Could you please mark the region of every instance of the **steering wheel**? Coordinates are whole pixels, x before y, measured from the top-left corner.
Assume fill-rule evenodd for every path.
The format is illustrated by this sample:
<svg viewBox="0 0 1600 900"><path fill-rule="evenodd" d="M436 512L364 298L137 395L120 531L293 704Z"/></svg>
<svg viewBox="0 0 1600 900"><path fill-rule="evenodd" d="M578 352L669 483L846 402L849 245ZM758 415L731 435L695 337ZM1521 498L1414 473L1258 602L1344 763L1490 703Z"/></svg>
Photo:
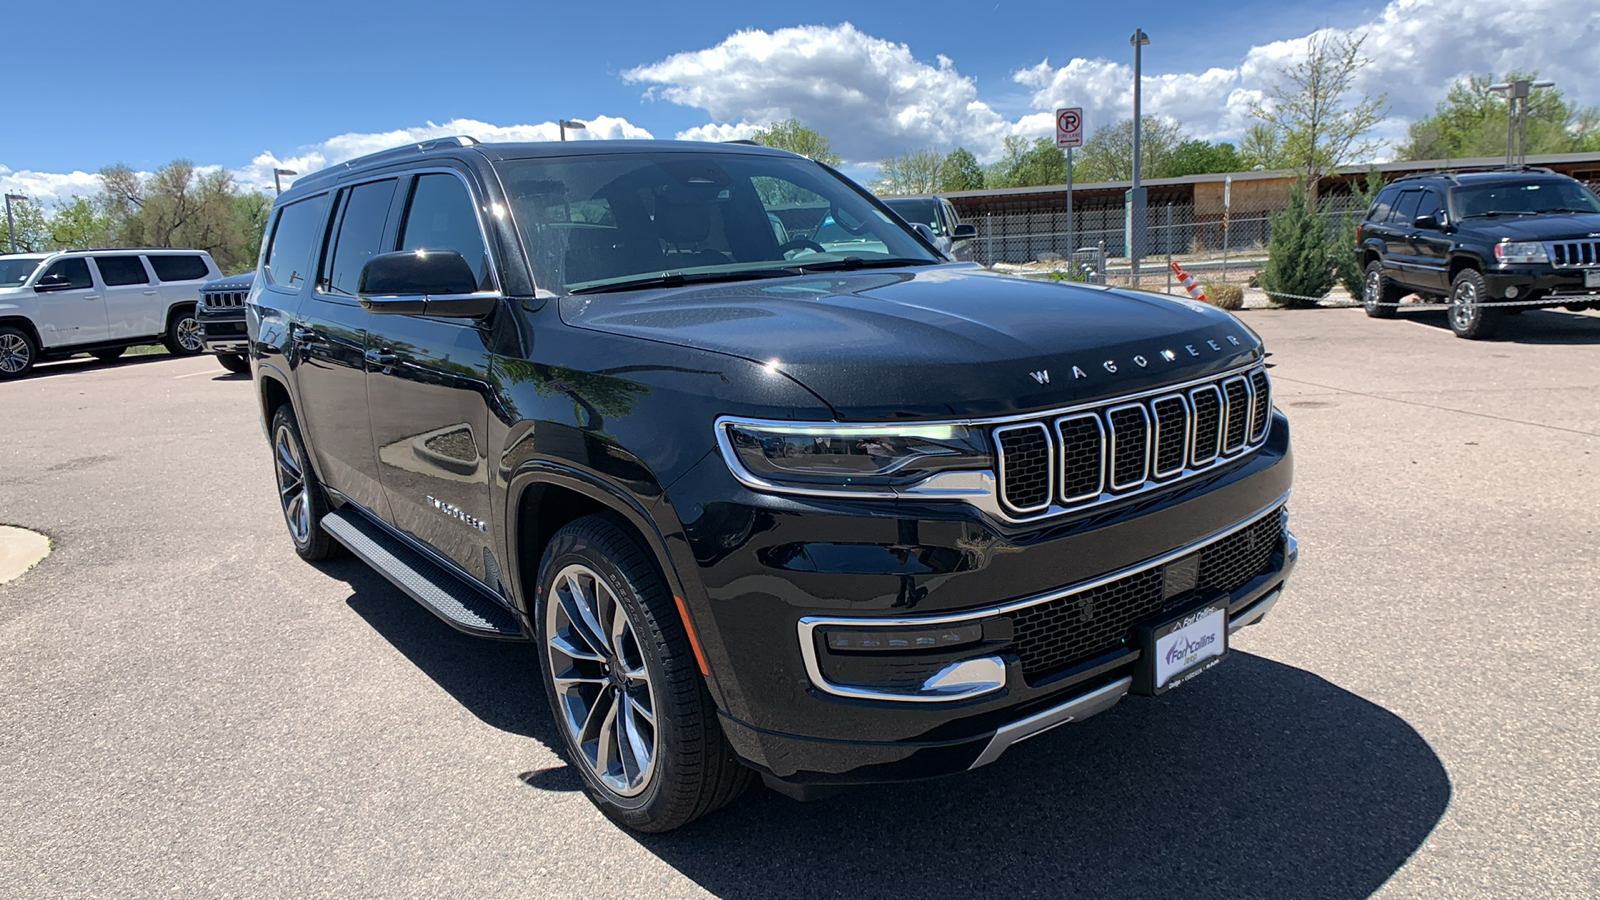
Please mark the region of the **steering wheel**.
<svg viewBox="0 0 1600 900"><path fill-rule="evenodd" d="M780 254L787 258L787 254L794 250L806 249L816 253L823 253L827 252L823 246L813 241L803 238L796 238L781 244L778 248Z"/></svg>

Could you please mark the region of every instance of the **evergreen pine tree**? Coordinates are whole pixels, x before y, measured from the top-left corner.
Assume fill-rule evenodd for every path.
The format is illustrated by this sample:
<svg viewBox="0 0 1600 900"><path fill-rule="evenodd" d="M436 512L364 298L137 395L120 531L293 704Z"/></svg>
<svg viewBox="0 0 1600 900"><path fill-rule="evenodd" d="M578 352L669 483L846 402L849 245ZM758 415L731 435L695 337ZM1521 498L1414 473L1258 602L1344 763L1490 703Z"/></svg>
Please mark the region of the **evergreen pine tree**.
<svg viewBox="0 0 1600 900"><path fill-rule="evenodd" d="M1319 298L1326 295L1335 282L1334 263L1330 255L1326 221L1308 198L1303 184L1296 184L1291 191L1289 205L1273 214L1270 221L1271 233L1268 250L1268 260L1260 275L1259 282L1273 304L1284 308L1305 308L1315 306L1316 300L1297 299L1301 297Z"/></svg>
<svg viewBox="0 0 1600 900"><path fill-rule="evenodd" d="M1361 256L1356 237L1358 226L1385 183L1375 169L1369 169L1364 184L1353 184L1353 206L1342 218L1331 252L1335 264L1337 281L1357 300L1361 299L1363 289L1364 275L1360 260Z"/></svg>

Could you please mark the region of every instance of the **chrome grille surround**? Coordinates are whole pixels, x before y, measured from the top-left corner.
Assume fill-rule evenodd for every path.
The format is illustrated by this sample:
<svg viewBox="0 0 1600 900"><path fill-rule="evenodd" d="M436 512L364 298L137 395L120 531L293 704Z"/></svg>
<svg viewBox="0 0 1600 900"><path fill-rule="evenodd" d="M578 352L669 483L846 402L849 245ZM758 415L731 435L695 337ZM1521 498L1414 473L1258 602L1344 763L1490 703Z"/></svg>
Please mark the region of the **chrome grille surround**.
<svg viewBox="0 0 1600 900"><path fill-rule="evenodd" d="M1249 453L1264 443L1270 431L1271 412L1270 389L1264 366L1258 363L1224 375L1040 416L1056 426L1045 431L1052 453L1060 454L1052 466L1054 495L1050 504L1011 505L1004 462L999 466L998 491L1004 516L1013 520L1027 520L1082 509L1175 482ZM1091 463L1090 459L1066 460L1067 442L1063 439L1062 424L1093 416L1105 436L1100 448L1101 492L1067 494L1067 474ZM1001 435L1033 423L1012 422L996 425L991 436L998 452ZM1175 452L1168 443L1174 433L1182 436L1182 453Z"/></svg>
<svg viewBox="0 0 1600 900"><path fill-rule="evenodd" d="M1544 246L1552 267L1563 268L1600 268L1600 240L1588 239L1545 241Z"/></svg>
<svg viewBox="0 0 1600 900"><path fill-rule="evenodd" d="M207 308L243 308L247 291L219 291L217 292L201 292L202 302Z"/></svg>

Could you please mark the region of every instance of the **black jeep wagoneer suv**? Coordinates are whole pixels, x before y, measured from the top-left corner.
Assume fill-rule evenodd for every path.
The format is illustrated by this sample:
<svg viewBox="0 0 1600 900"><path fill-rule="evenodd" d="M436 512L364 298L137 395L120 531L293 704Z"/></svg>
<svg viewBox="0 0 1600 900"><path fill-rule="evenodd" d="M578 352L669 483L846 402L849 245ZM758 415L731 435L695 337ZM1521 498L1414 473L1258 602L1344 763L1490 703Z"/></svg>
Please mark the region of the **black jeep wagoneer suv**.
<svg viewBox="0 0 1600 900"><path fill-rule="evenodd" d="M303 177L278 199L247 306L252 364L288 527L299 555L313 561L346 547L454 627L483 637L530 641L565 749L592 799L616 821L644 830L670 830L731 801L755 775L794 797L828 786L939 775L989 764L1016 742L1107 709L1128 693L1158 694L1225 660L1230 633L1259 619L1277 599L1298 552L1285 524L1292 469L1288 423L1273 407L1259 338L1229 314L1185 300L1090 286L1021 281L948 261L869 194L825 166L769 148L688 143L606 142L483 145L460 137L387 151Z"/></svg>

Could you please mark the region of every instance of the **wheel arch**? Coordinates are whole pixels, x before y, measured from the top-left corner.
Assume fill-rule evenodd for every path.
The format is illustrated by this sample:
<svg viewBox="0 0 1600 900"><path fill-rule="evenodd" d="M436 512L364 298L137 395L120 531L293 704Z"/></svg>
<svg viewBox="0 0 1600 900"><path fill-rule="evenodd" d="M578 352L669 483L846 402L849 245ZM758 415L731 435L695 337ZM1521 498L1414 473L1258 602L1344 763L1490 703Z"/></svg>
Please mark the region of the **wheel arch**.
<svg viewBox="0 0 1600 900"><path fill-rule="evenodd" d="M1452 282L1463 269L1475 269L1481 274L1485 268L1483 260L1475 254L1463 253L1454 253L1450 258L1447 273L1447 281Z"/></svg>
<svg viewBox="0 0 1600 900"><path fill-rule="evenodd" d="M18 328L26 333L40 351L44 349L40 335L34 323L28 317L17 315L0 316L0 326L8 326Z"/></svg>

